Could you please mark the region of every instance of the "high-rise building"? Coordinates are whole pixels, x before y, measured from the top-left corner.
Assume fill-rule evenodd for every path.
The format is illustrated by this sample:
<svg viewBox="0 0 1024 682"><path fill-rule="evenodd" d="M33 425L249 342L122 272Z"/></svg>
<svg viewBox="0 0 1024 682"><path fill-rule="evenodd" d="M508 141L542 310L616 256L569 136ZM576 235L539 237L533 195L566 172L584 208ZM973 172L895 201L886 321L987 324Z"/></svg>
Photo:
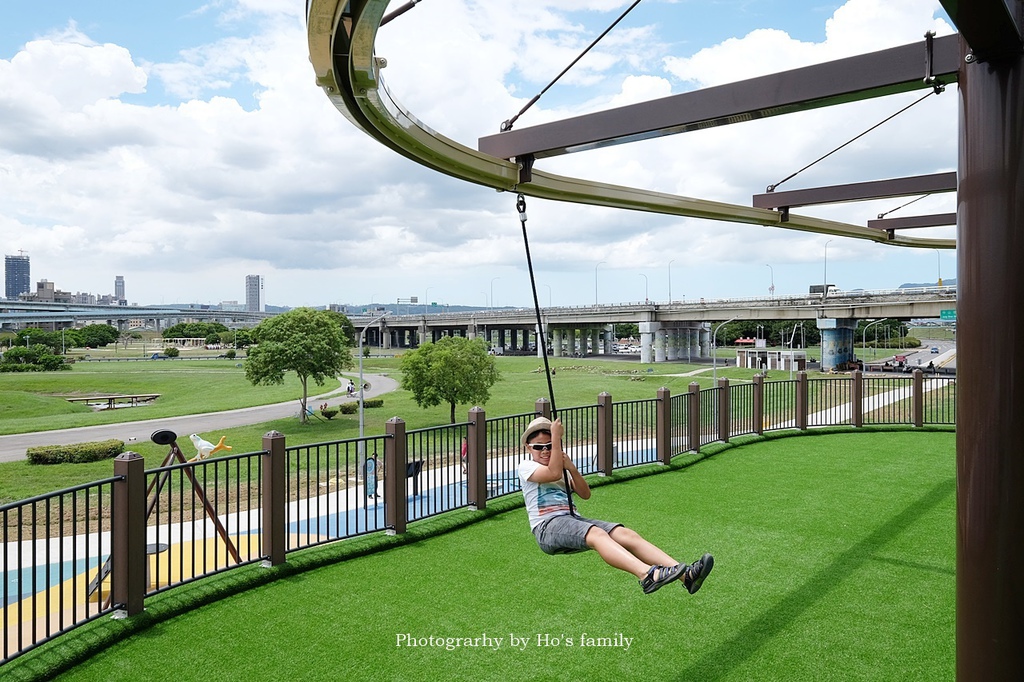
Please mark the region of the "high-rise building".
<svg viewBox="0 0 1024 682"><path fill-rule="evenodd" d="M115 276L114 289L114 297L119 301L125 301L125 288L124 277L120 275Z"/></svg>
<svg viewBox="0 0 1024 682"><path fill-rule="evenodd" d="M30 264L29 256L23 254L17 255L5 255L5 295L7 299L17 300L20 294L31 292Z"/></svg>
<svg viewBox="0 0 1024 682"><path fill-rule="evenodd" d="M263 312L265 308L265 303L263 289L263 280L262 276L256 275L247 275L245 279L245 310L248 312Z"/></svg>

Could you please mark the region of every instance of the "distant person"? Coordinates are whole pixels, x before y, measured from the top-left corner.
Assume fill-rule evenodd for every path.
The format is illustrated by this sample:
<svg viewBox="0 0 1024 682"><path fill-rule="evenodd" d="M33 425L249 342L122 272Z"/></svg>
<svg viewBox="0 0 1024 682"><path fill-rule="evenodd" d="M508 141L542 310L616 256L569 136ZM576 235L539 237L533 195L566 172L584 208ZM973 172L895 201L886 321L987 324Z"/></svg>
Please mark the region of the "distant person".
<svg viewBox="0 0 1024 682"><path fill-rule="evenodd" d="M563 449L562 442L564 427L560 421L538 417L528 425L520 440L530 458L521 461L518 471L531 529L541 550L548 554L572 553L594 549L608 565L636 576L644 593L649 594L680 578L691 595L697 591L713 568L714 561L711 554L705 554L692 565L683 565L632 530L620 524L586 518L576 515L571 508L569 494L573 492L585 501L591 497L590 487ZM571 491L567 491L564 480L567 472Z"/></svg>
<svg viewBox="0 0 1024 682"><path fill-rule="evenodd" d="M467 439L464 435L461 440L461 450L460 454L462 473L465 475L467 472L467 465L468 443Z"/></svg>
<svg viewBox="0 0 1024 682"><path fill-rule="evenodd" d="M377 491L379 468L379 462L376 451L371 456L366 459L364 466L364 478L367 498L376 500L378 498Z"/></svg>

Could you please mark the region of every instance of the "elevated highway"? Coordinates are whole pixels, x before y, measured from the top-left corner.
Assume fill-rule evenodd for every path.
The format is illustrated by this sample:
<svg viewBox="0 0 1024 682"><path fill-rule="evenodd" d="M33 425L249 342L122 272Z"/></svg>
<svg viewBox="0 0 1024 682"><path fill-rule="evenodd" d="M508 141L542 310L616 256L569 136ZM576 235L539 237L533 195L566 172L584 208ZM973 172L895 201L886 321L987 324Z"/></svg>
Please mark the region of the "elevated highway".
<svg viewBox="0 0 1024 682"><path fill-rule="evenodd" d="M831 292L826 298L816 294L776 297L628 303L572 307L546 307L540 312L548 344L555 356L576 352L609 353L614 340L612 330L614 324L635 323L641 328L641 362L671 360L681 357L707 357L710 351L710 323L735 319L749 321L814 320L824 338L823 364L827 368L853 359L853 331L860 319L938 319L943 311L956 310L956 287L930 287L870 291ZM411 347L449 335L483 337L499 351L535 351L536 313L530 308L481 311L390 315L368 328L366 344L387 347ZM351 319L358 329L372 322L373 317L357 315Z"/></svg>

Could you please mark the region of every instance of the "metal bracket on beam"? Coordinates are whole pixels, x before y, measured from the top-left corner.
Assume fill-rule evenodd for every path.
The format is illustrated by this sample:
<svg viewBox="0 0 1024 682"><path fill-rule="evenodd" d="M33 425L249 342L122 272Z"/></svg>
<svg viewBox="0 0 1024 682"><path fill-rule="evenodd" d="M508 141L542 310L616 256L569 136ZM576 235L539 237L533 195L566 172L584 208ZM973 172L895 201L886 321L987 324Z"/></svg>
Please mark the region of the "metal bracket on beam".
<svg viewBox="0 0 1024 682"><path fill-rule="evenodd" d="M934 75L933 70L933 42L936 35L934 31L929 31L924 34L925 40L925 75L923 82L932 87L935 94L941 94L945 89L945 84Z"/></svg>
<svg viewBox="0 0 1024 682"><path fill-rule="evenodd" d="M532 155L526 155L524 156L516 157L515 162L518 168L518 184L523 184L532 182L532 169L536 158Z"/></svg>

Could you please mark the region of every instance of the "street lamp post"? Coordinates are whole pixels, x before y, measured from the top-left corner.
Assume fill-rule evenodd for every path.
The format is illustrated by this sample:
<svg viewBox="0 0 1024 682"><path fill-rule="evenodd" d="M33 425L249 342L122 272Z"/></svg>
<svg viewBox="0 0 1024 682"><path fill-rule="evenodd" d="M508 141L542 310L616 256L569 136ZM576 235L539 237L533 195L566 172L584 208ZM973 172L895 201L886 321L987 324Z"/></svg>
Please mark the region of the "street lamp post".
<svg viewBox="0 0 1024 682"><path fill-rule="evenodd" d="M595 265L595 306L598 305L599 298L598 293L598 270L599 266L606 263L606 261L601 261Z"/></svg>
<svg viewBox="0 0 1024 682"><path fill-rule="evenodd" d="M766 264L770 271L770 285L769 290L771 298L774 298L774 293L775 289L774 282L774 274L772 266L770 264Z"/></svg>
<svg viewBox="0 0 1024 682"><path fill-rule="evenodd" d="M378 322L389 314L386 312L373 319L364 327L360 333L358 341L358 346L359 394L358 402L359 404L359 454L364 455L364 441L362 440L364 435L364 389L363 366L363 342L365 334L369 327Z"/></svg>
<svg viewBox="0 0 1024 682"><path fill-rule="evenodd" d="M494 281L501 278L496 276L496 277L491 278L490 285L490 307L493 311L494 304L493 297L493 285Z"/></svg>
<svg viewBox="0 0 1024 682"><path fill-rule="evenodd" d="M941 275L941 255L939 249L934 249L936 253L937 259L937 286L942 287L943 285Z"/></svg>
<svg viewBox="0 0 1024 682"><path fill-rule="evenodd" d="M670 305L672 302L671 284L672 268L672 264L675 260L670 260L668 266L668 300Z"/></svg>
<svg viewBox="0 0 1024 682"><path fill-rule="evenodd" d="M834 240L830 239L825 242L824 255L824 271L823 275L824 279L823 284L822 297L823 301L826 298L828 289L827 274L827 248L829 243Z"/></svg>
<svg viewBox="0 0 1024 682"><path fill-rule="evenodd" d="M882 318L884 319L877 320L867 324L864 329L862 333L862 347L866 357L866 333L868 328L883 321L888 318ZM877 356L877 343L876 347L873 351L873 357Z"/></svg>
<svg viewBox="0 0 1024 682"><path fill-rule="evenodd" d="M649 281L647 276L643 273L637 273L645 279L645 303L649 301Z"/></svg>
<svg viewBox="0 0 1024 682"><path fill-rule="evenodd" d="M545 284L542 286L544 286L548 289L549 295L549 308L552 307L552 288L549 284Z"/></svg>
<svg viewBox="0 0 1024 682"><path fill-rule="evenodd" d="M425 292L424 303L424 315L426 315L428 310L429 302L429 291L434 287L427 287Z"/></svg>
<svg viewBox="0 0 1024 682"><path fill-rule="evenodd" d="M735 316L726 321L721 323L714 329L712 343L713 367L713 377L716 387L717 385L717 333L724 325L737 319Z"/></svg>

